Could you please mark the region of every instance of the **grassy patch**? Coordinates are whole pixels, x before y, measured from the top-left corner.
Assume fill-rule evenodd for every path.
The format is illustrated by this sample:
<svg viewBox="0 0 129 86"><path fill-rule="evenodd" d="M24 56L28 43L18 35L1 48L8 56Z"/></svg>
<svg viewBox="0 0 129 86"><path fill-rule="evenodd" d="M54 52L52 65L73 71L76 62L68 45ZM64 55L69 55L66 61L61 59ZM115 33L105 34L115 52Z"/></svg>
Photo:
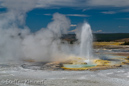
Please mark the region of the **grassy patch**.
<svg viewBox="0 0 129 86"><path fill-rule="evenodd" d="M100 45L104 46L105 44L105 46L108 45L122 45L124 43L122 42L95 42L92 44L97 45L102 46Z"/></svg>

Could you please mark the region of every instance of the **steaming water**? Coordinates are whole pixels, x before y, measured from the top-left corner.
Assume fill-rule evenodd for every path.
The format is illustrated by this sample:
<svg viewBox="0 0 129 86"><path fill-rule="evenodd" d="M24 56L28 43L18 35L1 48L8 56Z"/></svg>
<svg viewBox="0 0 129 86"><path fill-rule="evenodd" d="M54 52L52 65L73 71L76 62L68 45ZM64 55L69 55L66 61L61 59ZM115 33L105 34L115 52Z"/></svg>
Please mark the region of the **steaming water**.
<svg viewBox="0 0 129 86"><path fill-rule="evenodd" d="M89 60L93 57L92 52L93 49L92 46L93 37L91 28L89 24L85 23L84 23L83 27L82 25L81 37L80 52L80 56L84 57L88 60L85 60L89 62Z"/></svg>

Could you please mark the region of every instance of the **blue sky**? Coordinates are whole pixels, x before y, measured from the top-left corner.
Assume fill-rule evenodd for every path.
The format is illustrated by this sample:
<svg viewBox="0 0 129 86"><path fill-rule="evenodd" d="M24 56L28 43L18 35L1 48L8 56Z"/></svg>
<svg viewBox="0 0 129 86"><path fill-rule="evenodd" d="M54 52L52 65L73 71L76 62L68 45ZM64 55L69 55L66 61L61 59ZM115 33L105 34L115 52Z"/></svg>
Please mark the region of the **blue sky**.
<svg viewBox="0 0 129 86"><path fill-rule="evenodd" d="M76 25L80 24L78 23L82 23L85 21L89 23L91 25L93 32L98 33L129 33L129 0L63 0L65 1L61 0L37 0L36 5L34 8L26 12L26 25L30 28L32 32L34 32L42 28L47 26L48 23L52 21L52 15L57 12L66 15L71 21L71 30L76 28ZM1 6L0 11L1 12L5 12L5 8ZM31 0L28 0L27 2L28 4ZM13 6L8 6L11 7ZM14 1L16 0L12 0ZM33 1L35 0L32 0Z"/></svg>
<svg viewBox="0 0 129 86"><path fill-rule="evenodd" d="M91 26L93 31L96 32L104 32L111 33L109 32L113 33L111 32L118 33L116 32L120 33L129 32L129 21L128 16L129 18L129 12L126 12L114 13L115 10L111 11L108 10L110 9L100 9L102 8L96 9L90 9L86 11L85 11L81 9L68 8L52 9L45 9L37 8L39 9L35 9L27 13L26 24L28 26L33 30L31 31L35 31L38 30L43 27L46 27L48 23L52 21L52 14L56 13L54 12L60 12L58 13L64 14L70 19L72 24L71 27L73 29L75 29L77 24L82 23L85 21L89 23Z"/></svg>

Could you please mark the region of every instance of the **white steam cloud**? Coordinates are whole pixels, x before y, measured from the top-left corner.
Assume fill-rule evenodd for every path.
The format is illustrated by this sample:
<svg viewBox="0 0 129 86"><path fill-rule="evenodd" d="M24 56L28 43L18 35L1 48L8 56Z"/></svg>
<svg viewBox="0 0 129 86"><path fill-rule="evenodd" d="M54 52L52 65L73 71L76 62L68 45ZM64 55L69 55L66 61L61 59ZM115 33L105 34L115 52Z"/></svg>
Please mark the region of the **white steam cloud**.
<svg viewBox="0 0 129 86"><path fill-rule="evenodd" d="M78 44L71 45L67 43L61 43L60 36L61 38L62 34L67 34L69 27L70 29L71 23L70 21L65 15L57 13L53 14L53 20L51 23L50 22L46 28L42 28L42 29L34 33L31 33L29 29L25 24L26 13L31 10L35 8L38 0L33 0L29 1L25 0L0 0L5 7L7 8L7 12L5 13L0 14L0 60L3 61L3 60L8 61L13 61L21 59L26 60L24 59L30 60L31 59L37 61L51 61L66 57L68 57L65 55L70 55L74 54L75 55L79 55L79 48ZM80 35L81 34L80 31L78 31L77 36L78 39Z"/></svg>
<svg viewBox="0 0 129 86"><path fill-rule="evenodd" d="M25 25L26 12L27 12L35 8L37 2L36 1L36 0L27 1L25 0L7 0L3 1L4 6L6 6L7 10L7 12L0 15L1 20L0 21L0 57L1 61L6 60L10 60L27 59L31 59L41 61L41 60L44 61L52 60L52 58L60 56L57 54L64 54L62 53L65 49L65 44L63 47L59 45L61 45L60 38L62 34L66 34L67 33L67 29L69 29L70 25L71 25L70 20L63 15L58 13L55 13L53 16L53 20L52 22L48 24L47 28L44 28L39 31L38 31L35 33L30 33L29 28L26 26ZM21 27L23 28L18 28Z"/></svg>
<svg viewBox="0 0 129 86"><path fill-rule="evenodd" d="M62 53L61 50L61 45L60 47L61 43L60 40L61 34L66 34L67 32L67 28L68 30L70 26L70 22L69 19L64 16L64 15L57 13L56 12L53 16L53 22L49 23L46 29L42 29L34 34L31 34L26 37L23 41L24 48L23 50L25 54L25 57L36 60L50 60L51 57L55 57L54 56Z"/></svg>
<svg viewBox="0 0 129 86"><path fill-rule="evenodd" d="M32 0L32 2L27 3L26 0L6 0L2 1L2 2L7 9L7 12L6 13L2 13L0 16L0 44L0 57L2 61L2 59L5 60L16 60L20 58L24 57L24 55L22 49L23 46L22 45L23 38L25 38L28 33L29 35L29 29L25 26L25 22L26 12L27 12L35 7L35 0ZM21 26L25 29L20 29L19 26ZM13 59L14 58L16 59Z"/></svg>

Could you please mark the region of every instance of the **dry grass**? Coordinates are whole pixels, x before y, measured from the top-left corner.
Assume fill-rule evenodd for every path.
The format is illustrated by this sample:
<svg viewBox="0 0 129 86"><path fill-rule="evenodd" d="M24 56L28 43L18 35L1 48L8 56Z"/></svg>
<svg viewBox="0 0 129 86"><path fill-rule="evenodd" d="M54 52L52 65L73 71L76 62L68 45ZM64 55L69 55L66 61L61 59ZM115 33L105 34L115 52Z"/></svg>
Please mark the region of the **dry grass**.
<svg viewBox="0 0 129 86"><path fill-rule="evenodd" d="M124 43L125 42L94 42L93 45L97 46L101 46L102 44L102 46L111 45L120 45Z"/></svg>

